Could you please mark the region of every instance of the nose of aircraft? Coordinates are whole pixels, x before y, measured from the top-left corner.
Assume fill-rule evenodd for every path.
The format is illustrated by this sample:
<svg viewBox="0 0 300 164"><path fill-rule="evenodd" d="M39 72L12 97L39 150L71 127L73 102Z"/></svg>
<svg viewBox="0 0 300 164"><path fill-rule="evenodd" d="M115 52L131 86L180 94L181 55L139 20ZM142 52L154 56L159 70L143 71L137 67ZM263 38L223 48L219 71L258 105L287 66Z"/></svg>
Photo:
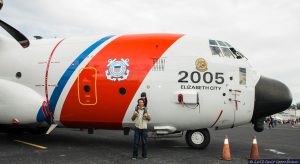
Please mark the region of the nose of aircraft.
<svg viewBox="0 0 300 164"><path fill-rule="evenodd" d="M285 110L291 105L292 101L292 97L289 89L286 85L279 81L261 76L255 88L255 100L254 111L253 115L252 120L254 120L274 114Z"/></svg>

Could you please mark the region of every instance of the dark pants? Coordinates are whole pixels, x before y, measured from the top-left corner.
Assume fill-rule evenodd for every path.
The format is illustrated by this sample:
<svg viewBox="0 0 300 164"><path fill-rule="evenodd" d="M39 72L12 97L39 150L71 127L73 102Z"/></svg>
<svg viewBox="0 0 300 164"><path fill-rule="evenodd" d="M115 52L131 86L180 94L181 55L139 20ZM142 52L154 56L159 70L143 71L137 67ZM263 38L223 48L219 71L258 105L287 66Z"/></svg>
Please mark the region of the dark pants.
<svg viewBox="0 0 300 164"><path fill-rule="evenodd" d="M134 138L133 151L133 157L137 158L138 156L138 150L140 139L142 142L142 157L146 158L147 156L147 137L148 137L147 133L147 129L143 129L135 128Z"/></svg>

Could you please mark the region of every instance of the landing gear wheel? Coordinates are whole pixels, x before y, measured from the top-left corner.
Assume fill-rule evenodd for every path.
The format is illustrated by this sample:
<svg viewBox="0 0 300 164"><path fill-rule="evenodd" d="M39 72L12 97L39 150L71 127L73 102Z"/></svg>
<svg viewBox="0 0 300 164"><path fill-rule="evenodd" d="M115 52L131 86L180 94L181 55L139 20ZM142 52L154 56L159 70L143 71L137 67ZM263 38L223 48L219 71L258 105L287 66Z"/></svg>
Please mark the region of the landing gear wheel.
<svg viewBox="0 0 300 164"><path fill-rule="evenodd" d="M189 130L186 132L185 139L187 144L191 147L197 149L203 149L207 147L210 142L210 135L208 129L200 129L196 130Z"/></svg>

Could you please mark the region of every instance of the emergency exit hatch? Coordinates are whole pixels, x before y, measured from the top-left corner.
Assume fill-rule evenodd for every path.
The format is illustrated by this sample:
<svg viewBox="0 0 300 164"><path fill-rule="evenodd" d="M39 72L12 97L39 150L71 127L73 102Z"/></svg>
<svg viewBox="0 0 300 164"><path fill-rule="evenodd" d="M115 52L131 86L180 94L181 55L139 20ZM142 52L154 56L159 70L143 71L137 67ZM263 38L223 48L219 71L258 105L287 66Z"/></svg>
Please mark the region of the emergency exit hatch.
<svg viewBox="0 0 300 164"><path fill-rule="evenodd" d="M83 68L79 73L77 81L78 83L78 101L79 101L81 105L96 105L97 103L97 90L96 85L97 81L97 69L92 67L86 67L88 68Z"/></svg>

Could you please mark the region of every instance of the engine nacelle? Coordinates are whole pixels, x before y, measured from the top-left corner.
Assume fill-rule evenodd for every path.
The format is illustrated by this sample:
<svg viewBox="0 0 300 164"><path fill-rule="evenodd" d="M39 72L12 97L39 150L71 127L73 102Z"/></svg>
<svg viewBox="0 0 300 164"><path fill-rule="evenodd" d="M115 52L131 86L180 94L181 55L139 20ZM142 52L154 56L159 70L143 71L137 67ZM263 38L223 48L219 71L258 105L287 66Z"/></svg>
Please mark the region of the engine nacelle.
<svg viewBox="0 0 300 164"><path fill-rule="evenodd" d="M12 81L0 79L0 124L18 124L22 125L27 124L32 124L37 122L36 120L36 116L39 109L43 101L43 97L36 92L32 89L28 87Z"/></svg>

